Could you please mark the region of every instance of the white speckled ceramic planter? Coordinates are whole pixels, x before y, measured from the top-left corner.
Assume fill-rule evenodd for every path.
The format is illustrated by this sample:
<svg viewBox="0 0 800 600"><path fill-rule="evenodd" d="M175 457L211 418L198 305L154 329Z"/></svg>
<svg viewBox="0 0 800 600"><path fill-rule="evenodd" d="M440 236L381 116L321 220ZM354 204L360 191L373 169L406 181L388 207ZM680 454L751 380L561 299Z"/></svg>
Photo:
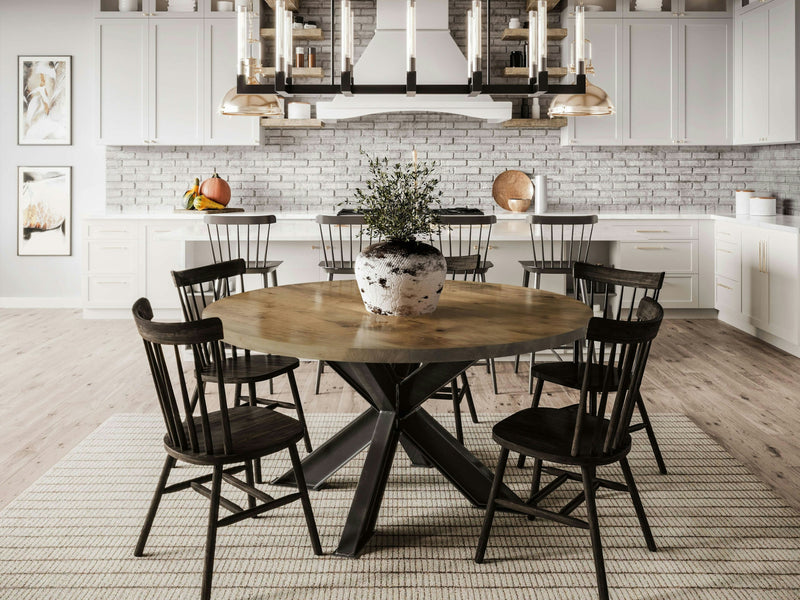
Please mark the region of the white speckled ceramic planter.
<svg viewBox="0 0 800 600"><path fill-rule="evenodd" d="M355 273L361 296L367 310L377 314L396 316L415 316L434 312L437 306L446 276L446 261L438 249L420 242L408 242L388 241L369 246L358 255L355 262Z"/></svg>

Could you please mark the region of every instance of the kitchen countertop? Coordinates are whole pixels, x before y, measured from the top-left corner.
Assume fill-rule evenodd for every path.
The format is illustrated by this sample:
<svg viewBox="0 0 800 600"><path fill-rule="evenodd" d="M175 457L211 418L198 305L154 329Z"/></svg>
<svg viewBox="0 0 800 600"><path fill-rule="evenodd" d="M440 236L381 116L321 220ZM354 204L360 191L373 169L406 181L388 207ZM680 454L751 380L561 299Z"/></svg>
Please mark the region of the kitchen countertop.
<svg viewBox="0 0 800 600"><path fill-rule="evenodd" d="M637 221L694 220L717 220L754 227L800 233L800 216L784 215L765 217L726 215L719 215L704 213L630 213L602 212L597 214L600 221L627 220ZM273 230L274 240L317 240L318 230L314 222L317 213L277 213L261 213L262 214L275 214L278 221ZM99 214L86 217L87 220L109 220L152 221L169 221L194 226L201 224L203 213L172 213L166 212ZM498 239L528 239L528 228L523 221L530 213L495 213L498 219L498 224L493 231L493 238ZM196 235L184 236L187 239L194 239ZM573 214L571 213L549 213L553 214ZM251 215L260 213L246 213Z"/></svg>

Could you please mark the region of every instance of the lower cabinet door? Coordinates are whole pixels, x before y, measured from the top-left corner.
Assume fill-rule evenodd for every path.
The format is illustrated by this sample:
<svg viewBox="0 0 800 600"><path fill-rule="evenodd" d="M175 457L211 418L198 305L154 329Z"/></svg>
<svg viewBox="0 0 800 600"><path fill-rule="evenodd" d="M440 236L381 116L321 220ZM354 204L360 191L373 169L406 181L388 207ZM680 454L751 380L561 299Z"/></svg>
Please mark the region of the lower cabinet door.
<svg viewBox="0 0 800 600"><path fill-rule="evenodd" d="M183 269L185 260L185 242L174 238L176 229L174 225L159 226L155 225L148 225L146 241L146 295L154 308L165 309L180 309L179 296L171 275L171 271Z"/></svg>
<svg viewBox="0 0 800 600"><path fill-rule="evenodd" d="M659 301L664 308L672 308L676 309L689 308L699 308L698 291L698 274L674 274L665 276L663 286L659 297Z"/></svg>
<svg viewBox="0 0 800 600"><path fill-rule="evenodd" d="M764 266L764 248L766 244L765 239L761 231L757 229L744 228L742 232L741 252L742 262L741 282L742 298L742 313L749 323L761 329L767 329L770 319L770 287L769 274Z"/></svg>
<svg viewBox="0 0 800 600"><path fill-rule="evenodd" d="M717 275L715 278L715 308L722 313L733 315L739 315L741 312L741 290L739 281L730 280L723 276Z"/></svg>
<svg viewBox="0 0 800 600"><path fill-rule="evenodd" d="M138 296L137 281L136 275L90 275L87 277L86 306L94 308L130 308Z"/></svg>
<svg viewBox="0 0 800 600"><path fill-rule="evenodd" d="M769 238L765 243L765 254L764 258L765 268L768 272L769 298L769 321L767 329L770 333L793 343L798 343L798 311L800 307L800 293L798 293L798 279L800 272L798 261L798 234L779 232L769 232Z"/></svg>

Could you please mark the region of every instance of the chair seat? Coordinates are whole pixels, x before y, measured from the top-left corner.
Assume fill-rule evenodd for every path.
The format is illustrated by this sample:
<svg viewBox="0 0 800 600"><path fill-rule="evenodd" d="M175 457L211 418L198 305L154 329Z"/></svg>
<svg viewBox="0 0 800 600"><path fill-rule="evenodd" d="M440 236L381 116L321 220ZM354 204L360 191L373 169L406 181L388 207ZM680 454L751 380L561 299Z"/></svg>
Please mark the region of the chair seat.
<svg viewBox="0 0 800 600"><path fill-rule="evenodd" d="M583 434L580 439L576 457L571 454L576 418L575 408L560 409L543 407L522 410L497 423L493 428L493 439L502 446L524 455L556 463L574 465L598 465L609 464L617 461L629 452L631 441L630 435L626 434L620 447L615 453L608 455L593 455L590 451L595 435L599 430L600 447L609 425L608 419L585 414Z"/></svg>
<svg viewBox="0 0 800 600"><path fill-rule="evenodd" d="M223 378L226 383L241 384L268 380L295 369L299 366L299 358L276 355L252 355L248 357L240 355L236 358L226 358L223 368ZM210 365L203 368L201 373L204 380L213 382L217 381L216 366Z"/></svg>
<svg viewBox="0 0 800 600"><path fill-rule="evenodd" d="M573 268L572 263L565 266L552 267L544 266L543 267L540 261L526 260L520 260L519 263L525 271L535 274L558 274L571 275Z"/></svg>
<svg viewBox="0 0 800 600"><path fill-rule="evenodd" d="M355 261L342 261L330 262L320 261L317 265L327 273L342 275L348 274L350 275L354 274L354 269Z"/></svg>
<svg viewBox="0 0 800 600"><path fill-rule="evenodd" d="M573 389L581 389L583 382L585 367L585 363L578 364L571 361L551 362L534 364L532 368L534 377L552 383ZM596 392L602 391L606 369L594 363L590 368L589 391ZM613 379L608 387L611 392L616 391L619 381L617 368L613 372Z"/></svg>
<svg viewBox="0 0 800 600"><path fill-rule="evenodd" d="M194 464L203 465L215 465L243 461L261 457L284 449L297 443L303 436L303 426L296 420L267 408L246 405L227 409L233 446L231 453L224 453L223 442L222 417L219 411L209 413L210 431L215 455L205 454L205 444L201 417L194 417L198 438L199 449L197 452L182 450L170 443L168 434L163 438L166 451L175 458ZM188 427L184 423L184 431L188 439Z"/></svg>
<svg viewBox="0 0 800 600"><path fill-rule="evenodd" d="M484 274L495 265L490 261L481 261L479 255L467 255L463 256L449 256L445 257L448 274Z"/></svg>
<svg viewBox="0 0 800 600"><path fill-rule="evenodd" d="M254 262L252 261L247 263L246 271L245 272L249 274L258 273L273 273L284 261L264 261Z"/></svg>

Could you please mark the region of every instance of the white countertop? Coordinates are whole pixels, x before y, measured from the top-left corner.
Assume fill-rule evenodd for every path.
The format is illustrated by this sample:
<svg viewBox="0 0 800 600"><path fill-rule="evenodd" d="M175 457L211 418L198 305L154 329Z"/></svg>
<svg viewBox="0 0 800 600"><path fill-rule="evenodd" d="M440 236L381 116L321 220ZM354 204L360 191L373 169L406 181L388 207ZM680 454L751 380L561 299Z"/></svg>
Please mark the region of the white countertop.
<svg viewBox="0 0 800 600"><path fill-rule="evenodd" d="M602 212L597 214L600 221L642 221L695 220L700 221L717 220L765 229L771 229L800 233L800 216L780 215L772 217L759 217L727 215L718 215L703 213L638 213ZM317 213L304 212L292 213L278 213L247 213L248 215L259 214L275 214L277 222L273 229L274 240L289 240L318 239L318 230L314 222ZM115 220L175 222L193 226L200 225L204 215L200 213L172 213L166 212L99 214L86 217L86 220ZM528 229L523 220L531 213L495 213L499 223L493 231L494 239L527 239ZM554 214L573 214L571 213L550 213Z"/></svg>

